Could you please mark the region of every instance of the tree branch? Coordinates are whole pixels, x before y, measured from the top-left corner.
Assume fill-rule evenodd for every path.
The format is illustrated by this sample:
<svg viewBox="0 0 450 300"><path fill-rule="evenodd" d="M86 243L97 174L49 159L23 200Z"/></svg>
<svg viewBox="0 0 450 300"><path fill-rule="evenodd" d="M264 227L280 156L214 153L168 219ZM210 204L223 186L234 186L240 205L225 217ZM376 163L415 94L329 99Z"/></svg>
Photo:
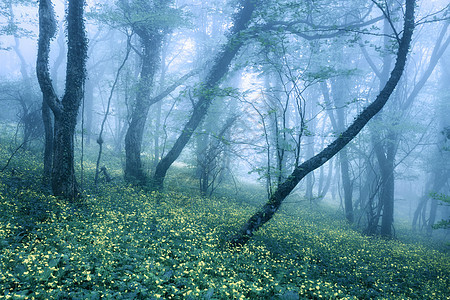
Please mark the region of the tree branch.
<svg viewBox="0 0 450 300"><path fill-rule="evenodd" d="M245 244L256 231L273 217L280 207L283 201L306 175L324 164L346 146L383 107L396 87L402 75L411 41L414 27L414 14L415 0L406 0L406 9L404 21L404 29L397 54L397 59L394 67L387 82L374 101L359 114L355 120L338 138L319 153L296 167L292 173L277 189L262 208L253 215L230 241L230 245L235 246L239 246Z"/></svg>
<svg viewBox="0 0 450 300"><path fill-rule="evenodd" d="M44 100L52 110L55 115L59 115L62 113L63 109L62 105L58 98L53 86L52 81L50 77L49 64L50 42L56 34L56 22L54 16L53 6L50 0L39 0L39 31L38 52L36 64L36 70L38 81L42 91Z"/></svg>

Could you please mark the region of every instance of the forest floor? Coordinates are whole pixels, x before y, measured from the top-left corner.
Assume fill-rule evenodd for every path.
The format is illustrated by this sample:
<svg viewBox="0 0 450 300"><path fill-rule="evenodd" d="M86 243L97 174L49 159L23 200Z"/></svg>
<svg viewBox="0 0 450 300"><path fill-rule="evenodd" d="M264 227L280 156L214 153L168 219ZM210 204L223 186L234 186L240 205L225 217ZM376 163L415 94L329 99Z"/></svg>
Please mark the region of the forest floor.
<svg viewBox="0 0 450 300"><path fill-rule="evenodd" d="M212 198L200 197L194 190L196 183L182 170L171 176L165 193L150 192L125 185L120 178L120 161L110 172L116 179L111 183L101 183L99 189L88 188L82 200L75 203L60 200L42 191L40 184L42 166L37 156L24 152L17 155L0 175L0 298L61 299L191 299L431 299L450 299L450 256L447 250L436 250L427 242L406 242L399 239L389 241L362 235L343 221L340 213L324 206L311 206L306 202L288 204L242 248L228 248L226 241L255 210L263 196L249 187L237 195L226 193ZM4 143L0 143L0 169L4 166L10 155ZM94 165L87 160L84 183L92 181Z"/></svg>

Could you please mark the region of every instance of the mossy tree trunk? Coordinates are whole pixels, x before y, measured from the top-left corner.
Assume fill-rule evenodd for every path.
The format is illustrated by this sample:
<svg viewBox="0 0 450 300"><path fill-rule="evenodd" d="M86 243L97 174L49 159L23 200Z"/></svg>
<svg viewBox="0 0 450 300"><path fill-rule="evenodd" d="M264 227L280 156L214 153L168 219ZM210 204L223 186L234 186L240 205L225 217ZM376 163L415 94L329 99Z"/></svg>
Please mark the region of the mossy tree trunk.
<svg viewBox="0 0 450 300"><path fill-rule="evenodd" d="M70 199L74 199L80 194L75 177L74 164L74 135L78 112L84 93L83 88L86 76L87 43L83 15L85 4L83 0L69 0L67 14L67 40L68 46L66 80L65 93L62 99L58 99L51 79L48 65L50 49L50 42L56 31L56 23L54 17L53 5L50 0L40 0L39 5L39 32L38 53L36 69L38 79L43 96L44 106L48 105L53 113L54 119L53 161L52 165L51 180L53 194L59 196Z"/></svg>

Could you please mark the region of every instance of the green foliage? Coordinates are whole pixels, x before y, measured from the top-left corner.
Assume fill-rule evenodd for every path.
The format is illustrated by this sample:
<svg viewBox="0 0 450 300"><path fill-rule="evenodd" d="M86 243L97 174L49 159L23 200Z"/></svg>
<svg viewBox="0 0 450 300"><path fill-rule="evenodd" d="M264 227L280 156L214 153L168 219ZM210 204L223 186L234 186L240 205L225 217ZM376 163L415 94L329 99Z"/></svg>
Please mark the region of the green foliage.
<svg viewBox="0 0 450 300"><path fill-rule="evenodd" d="M109 25L112 27L123 28L130 28L133 30L142 30L155 31L162 29L173 29L187 24L187 17L183 11L175 8L170 5L163 4L158 2L154 3L150 1L135 0L130 2L118 1L115 6L103 5L98 5L96 10L87 13L87 17Z"/></svg>
<svg viewBox="0 0 450 300"><path fill-rule="evenodd" d="M327 210L289 204L243 248L233 249L227 248L226 239L254 212L256 201L250 197L257 193L253 189L248 191L250 201L228 197L206 198L179 191L155 192L150 193L119 183L104 185L97 193L85 195L83 202L71 204L40 192L37 180L41 171L33 156L29 155L14 162L15 174L7 172L0 173L0 285L1 297L26 298L105 298L208 299L263 299L318 298L335 299L403 299L407 298L444 299L448 294L450 262L448 254L432 250L419 244L409 244L365 237L353 230L336 214ZM0 152L2 162L5 158L5 152Z"/></svg>
<svg viewBox="0 0 450 300"><path fill-rule="evenodd" d="M323 67L318 68L318 70L314 71L309 71L305 73L305 78L310 81L323 81L330 78L341 76L348 77L353 75L358 71L355 69L349 69L337 70L333 67L327 66Z"/></svg>
<svg viewBox="0 0 450 300"><path fill-rule="evenodd" d="M444 206L445 205L450 205L450 196L442 193L430 193L430 196L434 199L442 202ZM434 230L435 229L450 229L450 219L446 220L442 219L444 220L441 220L432 226Z"/></svg>
<svg viewBox="0 0 450 300"><path fill-rule="evenodd" d="M439 221L435 224L432 226L434 230L435 229L450 229L450 220L441 220Z"/></svg>
<svg viewBox="0 0 450 300"><path fill-rule="evenodd" d="M26 12L26 7L32 7L36 5L35 1L25 0L7 0L0 2L0 35L8 35L16 37L31 37L35 34L22 26L28 23L36 26L36 22L35 18ZM0 41L0 50L10 50L10 48L2 48L2 41Z"/></svg>
<svg viewBox="0 0 450 300"><path fill-rule="evenodd" d="M432 198L442 202L447 203L447 205L450 205L450 196L442 193L436 193L432 192L434 193L430 193L430 195Z"/></svg>

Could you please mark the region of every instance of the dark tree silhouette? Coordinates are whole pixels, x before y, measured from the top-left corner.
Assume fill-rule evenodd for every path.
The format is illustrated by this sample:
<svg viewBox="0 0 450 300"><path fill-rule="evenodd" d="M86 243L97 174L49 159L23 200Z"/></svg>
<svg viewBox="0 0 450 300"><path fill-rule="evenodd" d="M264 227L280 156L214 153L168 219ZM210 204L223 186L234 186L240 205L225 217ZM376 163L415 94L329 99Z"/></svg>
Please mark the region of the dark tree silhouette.
<svg viewBox="0 0 450 300"><path fill-rule="evenodd" d="M49 62L50 42L56 31L56 23L54 17L53 5L50 0L40 0L39 5L39 37L36 70L40 87L43 94L44 108L48 105L53 113L54 117L54 128L53 159L51 179L53 194L70 199L76 198L79 194L74 168L74 136L78 112L83 96L83 88L86 76L87 43L83 15L85 4L83 0L69 0L67 14L67 40L68 48L65 92L63 98L59 99L56 93L50 77Z"/></svg>

